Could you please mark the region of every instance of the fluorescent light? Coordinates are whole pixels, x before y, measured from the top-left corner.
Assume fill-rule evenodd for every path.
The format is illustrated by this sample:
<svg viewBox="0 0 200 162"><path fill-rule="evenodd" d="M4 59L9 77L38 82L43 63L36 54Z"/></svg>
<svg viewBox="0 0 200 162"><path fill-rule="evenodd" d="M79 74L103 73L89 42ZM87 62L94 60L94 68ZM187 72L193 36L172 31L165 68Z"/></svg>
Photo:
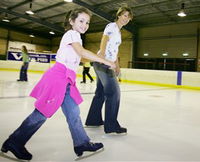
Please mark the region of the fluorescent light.
<svg viewBox="0 0 200 162"><path fill-rule="evenodd" d="M25 13L27 13L29 15L33 15L34 13L32 10L32 0L30 1L30 5L29 10L25 11Z"/></svg>
<svg viewBox="0 0 200 162"><path fill-rule="evenodd" d="M5 22L10 22L10 20L8 18L8 14L6 12L5 15L3 19L1 20Z"/></svg>
<svg viewBox="0 0 200 162"><path fill-rule="evenodd" d="M182 9L177 15L181 17L185 17L186 15L186 14Z"/></svg>
<svg viewBox="0 0 200 162"><path fill-rule="evenodd" d="M149 56L149 54L148 53L144 53L144 56Z"/></svg>
<svg viewBox="0 0 200 162"><path fill-rule="evenodd" d="M185 7L185 3L182 3L181 5L181 9L177 15L181 17L185 17L186 15L186 13L184 11Z"/></svg>
<svg viewBox="0 0 200 162"><path fill-rule="evenodd" d="M190 56L188 55L190 54L186 53L181 54L186 57L186 56Z"/></svg>
<svg viewBox="0 0 200 162"><path fill-rule="evenodd" d="M2 21L6 22L10 22L10 20L6 18L3 18Z"/></svg>
<svg viewBox="0 0 200 162"><path fill-rule="evenodd" d="M56 33L52 31L48 32L53 35Z"/></svg>
<svg viewBox="0 0 200 162"><path fill-rule="evenodd" d="M36 37L32 34L28 35L31 37Z"/></svg>
<svg viewBox="0 0 200 162"><path fill-rule="evenodd" d="M28 10L24 12L28 13L26 14L33 15L34 13L32 10Z"/></svg>
<svg viewBox="0 0 200 162"><path fill-rule="evenodd" d="M168 56L168 53L163 53L162 56Z"/></svg>
<svg viewBox="0 0 200 162"><path fill-rule="evenodd" d="M66 2L73 2L73 0L63 0Z"/></svg>

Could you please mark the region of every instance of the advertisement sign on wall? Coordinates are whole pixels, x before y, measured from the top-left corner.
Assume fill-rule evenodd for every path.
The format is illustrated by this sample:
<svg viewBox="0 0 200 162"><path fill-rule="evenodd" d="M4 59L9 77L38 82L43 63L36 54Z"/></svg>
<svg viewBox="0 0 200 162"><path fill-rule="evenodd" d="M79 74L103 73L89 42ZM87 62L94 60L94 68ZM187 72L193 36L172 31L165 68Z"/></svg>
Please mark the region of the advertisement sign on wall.
<svg viewBox="0 0 200 162"><path fill-rule="evenodd" d="M56 55L54 54L50 54L34 53L29 53L30 61L31 62L35 62L46 63L50 63L50 61L55 60L50 58L55 58ZM16 52L8 51L7 56L7 60L18 61L22 61L22 57L21 52Z"/></svg>
<svg viewBox="0 0 200 162"><path fill-rule="evenodd" d="M49 61L55 61L55 58L56 54L37 53L35 50L36 48L36 46L32 44L20 42L15 42L9 41L8 48L7 56L7 60L18 61L22 61L22 57L21 50L22 45L25 45L27 47L31 63L32 62L49 63L51 62Z"/></svg>

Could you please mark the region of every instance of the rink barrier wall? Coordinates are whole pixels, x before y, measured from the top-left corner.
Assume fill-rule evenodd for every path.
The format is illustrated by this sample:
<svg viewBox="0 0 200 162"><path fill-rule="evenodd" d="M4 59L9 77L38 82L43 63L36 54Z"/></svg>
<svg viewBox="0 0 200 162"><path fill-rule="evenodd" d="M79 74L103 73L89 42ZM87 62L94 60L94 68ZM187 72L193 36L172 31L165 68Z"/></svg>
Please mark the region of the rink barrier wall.
<svg viewBox="0 0 200 162"><path fill-rule="evenodd" d="M196 72L192 72L172 71L155 70L137 69L133 69L121 68L121 79L123 83L142 84L158 86L166 87L181 88L189 89L200 90L200 73ZM21 67L22 63L21 61L8 61L0 60L0 70L13 71L19 71ZM53 66L54 63L46 63L30 62L28 72L33 72L42 73L46 71L48 69ZM82 77L82 72L83 68L84 67L80 66L77 72L77 77ZM91 68L90 73L96 79L96 75L93 68Z"/></svg>

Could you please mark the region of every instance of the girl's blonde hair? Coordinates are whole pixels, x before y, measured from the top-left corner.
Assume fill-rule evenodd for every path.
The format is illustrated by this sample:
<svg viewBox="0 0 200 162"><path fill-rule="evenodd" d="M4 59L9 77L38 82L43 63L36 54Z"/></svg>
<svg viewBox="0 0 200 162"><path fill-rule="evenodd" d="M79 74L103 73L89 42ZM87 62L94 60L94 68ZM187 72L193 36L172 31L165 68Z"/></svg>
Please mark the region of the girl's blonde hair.
<svg viewBox="0 0 200 162"><path fill-rule="evenodd" d="M120 7L117 12L116 15L116 20L115 18L116 22L118 20L118 16L121 16L124 12L128 12L129 13L129 17L130 17L132 21L133 18L133 14L131 8L124 6L125 7Z"/></svg>
<svg viewBox="0 0 200 162"><path fill-rule="evenodd" d="M82 7L83 8L79 8L72 10L69 11L65 18L64 25L65 30L68 30L72 28L71 24L70 24L69 20L75 21L75 20L78 16L80 13L85 13L89 15L91 17L92 16L91 12L87 9Z"/></svg>

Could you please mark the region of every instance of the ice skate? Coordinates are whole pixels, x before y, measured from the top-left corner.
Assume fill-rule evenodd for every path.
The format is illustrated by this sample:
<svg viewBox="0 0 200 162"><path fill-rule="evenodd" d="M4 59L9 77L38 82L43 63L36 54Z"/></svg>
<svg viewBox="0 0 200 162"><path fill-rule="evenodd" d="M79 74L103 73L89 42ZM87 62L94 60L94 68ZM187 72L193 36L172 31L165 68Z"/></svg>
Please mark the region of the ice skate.
<svg viewBox="0 0 200 162"><path fill-rule="evenodd" d="M95 143L89 142L85 144L80 146L74 147L74 150L76 154L76 155L79 157L74 160L81 160L81 159L89 157L93 155L102 151L103 151L103 147L104 147L102 143ZM85 154L83 155L84 152L92 152L92 153L85 155Z"/></svg>
<svg viewBox="0 0 200 162"><path fill-rule="evenodd" d="M12 152L15 156L17 158L23 160L31 160L32 158L32 154L29 153L25 147L19 147L14 144L8 140L6 140L3 144L1 150L3 153L7 153L8 151Z"/></svg>
<svg viewBox="0 0 200 162"><path fill-rule="evenodd" d="M105 133L108 134L113 134L122 135L126 135L127 133L127 129L123 127L119 127L118 129L112 131L108 130L105 130Z"/></svg>
<svg viewBox="0 0 200 162"><path fill-rule="evenodd" d="M94 123L90 124L92 123L87 122L85 123L85 127L83 128L99 128L103 126L104 126L104 121L96 123Z"/></svg>

